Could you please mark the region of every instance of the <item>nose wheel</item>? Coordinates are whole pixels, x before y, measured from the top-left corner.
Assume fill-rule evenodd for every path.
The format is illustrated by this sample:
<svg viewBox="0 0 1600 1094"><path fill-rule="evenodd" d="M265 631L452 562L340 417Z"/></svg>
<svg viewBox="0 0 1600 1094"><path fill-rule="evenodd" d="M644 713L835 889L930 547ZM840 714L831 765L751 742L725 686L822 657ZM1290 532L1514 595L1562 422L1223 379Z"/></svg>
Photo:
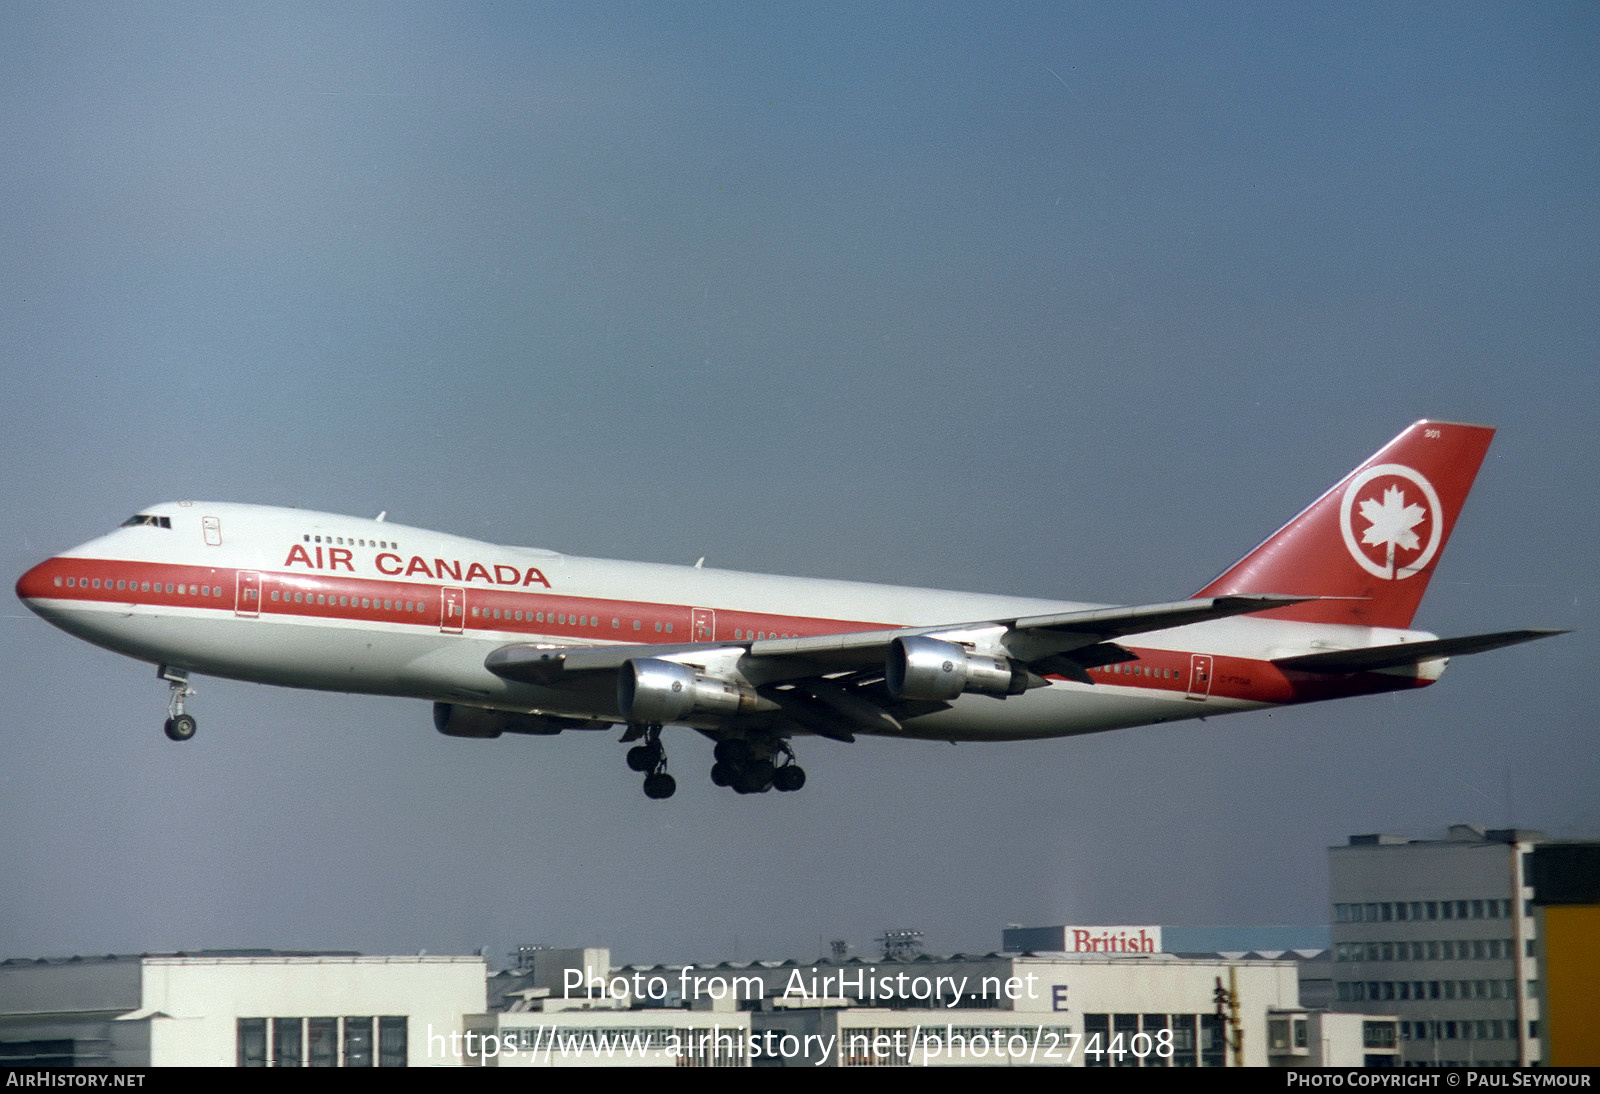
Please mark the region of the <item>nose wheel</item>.
<svg viewBox="0 0 1600 1094"><path fill-rule="evenodd" d="M164 665L158 667L158 677L170 684L169 715L164 725L165 736L174 741L187 741L193 738L197 730L197 720L185 712L185 700L197 693L189 684L188 674L184 670L172 669Z"/></svg>

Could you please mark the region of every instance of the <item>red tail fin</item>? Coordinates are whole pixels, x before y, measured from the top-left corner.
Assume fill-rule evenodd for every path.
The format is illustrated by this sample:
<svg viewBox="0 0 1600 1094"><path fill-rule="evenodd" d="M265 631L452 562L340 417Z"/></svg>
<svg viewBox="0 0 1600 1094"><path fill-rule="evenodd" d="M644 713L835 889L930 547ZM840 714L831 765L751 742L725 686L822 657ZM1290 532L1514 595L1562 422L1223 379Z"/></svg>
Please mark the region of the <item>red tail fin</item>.
<svg viewBox="0 0 1600 1094"><path fill-rule="evenodd" d="M1250 553L1194 595L1206 597L1240 593L1278 593L1346 598L1306 603L1264 614L1271 618L1403 628L1409 627L1495 431L1486 426L1420 421L1411 426Z"/></svg>

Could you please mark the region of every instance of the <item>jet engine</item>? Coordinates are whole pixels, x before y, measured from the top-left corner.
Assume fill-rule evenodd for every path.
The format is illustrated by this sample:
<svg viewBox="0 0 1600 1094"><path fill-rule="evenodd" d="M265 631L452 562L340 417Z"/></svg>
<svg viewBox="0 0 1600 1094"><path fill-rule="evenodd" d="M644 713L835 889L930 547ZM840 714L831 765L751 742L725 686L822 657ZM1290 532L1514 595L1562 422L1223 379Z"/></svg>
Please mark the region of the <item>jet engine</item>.
<svg viewBox="0 0 1600 1094"><path fill-rule="evenodd" d="M637 658L626 661L618 675L618 708L629 723L671 723L694 713L729 714L756 710L762 702L749 685L704 675L691 666L655 658Z"/></svg>
<svg viewBox="0 0 1600 1094"><path fill-rule="evenodd" d="M1014 668L1008 658L972 654L960 645L924 636L912 636L893 639L886 654L885 679L887 689L895 699L950 701L966 691L1002 696L1020 694L1029 686L1029 673Z"/></svg>
<svg viewBox="0 0 1600 1094"><path fill-rule="evenodd" d="M436 729L446 736L485 739L498 737L505 732L539 735L553 735L583 723L570 719L547 718L543 716L502 711L458 704L435 702L433 709L433 718Z"/></svg>

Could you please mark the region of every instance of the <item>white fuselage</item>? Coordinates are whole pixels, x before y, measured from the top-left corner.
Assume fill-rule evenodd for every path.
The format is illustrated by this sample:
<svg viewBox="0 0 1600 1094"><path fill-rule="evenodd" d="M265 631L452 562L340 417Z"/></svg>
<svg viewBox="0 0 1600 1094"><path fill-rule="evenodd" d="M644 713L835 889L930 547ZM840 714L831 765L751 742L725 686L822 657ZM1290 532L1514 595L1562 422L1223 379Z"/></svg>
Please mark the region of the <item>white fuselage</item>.
<svg viewBox="0 0 1600 1094"><path fill-rule="evenodd" d="M486 655L509 644L560 646L726 644L737 647L755 640L979 621L1084 609L1093 605L563 556L552 552L502 546L373 520L262 506L187 502L158 505L144 514L168 522L125 527L42 562L19 581L18 592L31 609L67 632L130 657L198 673L283 686L398 696L608 722L619 719L614 693L601 688L545 687L503 679L484 667ZM1324 683L1277 671L1272 658L1400 641L1415 632L1237 617L1120 639L1139 661L1095 670L1092 685L1053 677L1050 685L1009 698L963 695L947 709L907 720L904 735L937 739L996 740L1060 736L1429 683L1438 669Z"/></svg>

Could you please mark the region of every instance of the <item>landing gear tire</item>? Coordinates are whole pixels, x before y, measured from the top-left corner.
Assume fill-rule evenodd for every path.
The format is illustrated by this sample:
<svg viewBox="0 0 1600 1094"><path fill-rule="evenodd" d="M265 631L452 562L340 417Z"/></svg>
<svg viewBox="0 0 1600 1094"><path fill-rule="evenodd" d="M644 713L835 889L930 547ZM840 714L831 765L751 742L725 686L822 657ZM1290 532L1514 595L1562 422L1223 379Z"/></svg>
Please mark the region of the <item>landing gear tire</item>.
<svg viewBox="0 0 1600 1094"><path fill-rule="evenodd" d="M710 777L713 784L719 787L729 787L732 783L735 769L730 768L726 763L718 762L712 766Z"/></svg>
<svg viewBox="0 0 1600 1094"><path fill-rule="evenodd" d="M640 745L629 750L626 757L627 763L631 770L642 773L653 771L662 760L662 752L660 748L649 745Z"/></svg>
<svg viewBox="0 0 1600 1094"><path fill-rule="evenodd" d="M657 772L646 777L644 781L644 791L647 797L654 800L663 800L673 796L676 789L675 779L669 774L662 772Z"/></svg>
<svg viewBox="0 0 1600 1094"><path fill-rule="evenodd" d="M773 777L773 787L780 792L788 792L797 791L805 785L806 775L803 768L796 764L789 764L777 769Z"/></svg>
<svg viewBox="0 0 1600 1094"><path fill-rule="evenodd" d="M763 793L771 788L775 772L774 766L768 761L763 760L752 763L741 771L734 783L735 789L741 793Z"/></svg>
<svg viewBox="0 0 1600 1094"><path fill-rule="evenodd" d="M187 670L169 668L165 665L157 665L157 677L169 684L169 717L164 724L164 734L173 741L186 741L194 737L197 727L197 720L185 713L185 701L196 693L189 685Z"/></svg>

